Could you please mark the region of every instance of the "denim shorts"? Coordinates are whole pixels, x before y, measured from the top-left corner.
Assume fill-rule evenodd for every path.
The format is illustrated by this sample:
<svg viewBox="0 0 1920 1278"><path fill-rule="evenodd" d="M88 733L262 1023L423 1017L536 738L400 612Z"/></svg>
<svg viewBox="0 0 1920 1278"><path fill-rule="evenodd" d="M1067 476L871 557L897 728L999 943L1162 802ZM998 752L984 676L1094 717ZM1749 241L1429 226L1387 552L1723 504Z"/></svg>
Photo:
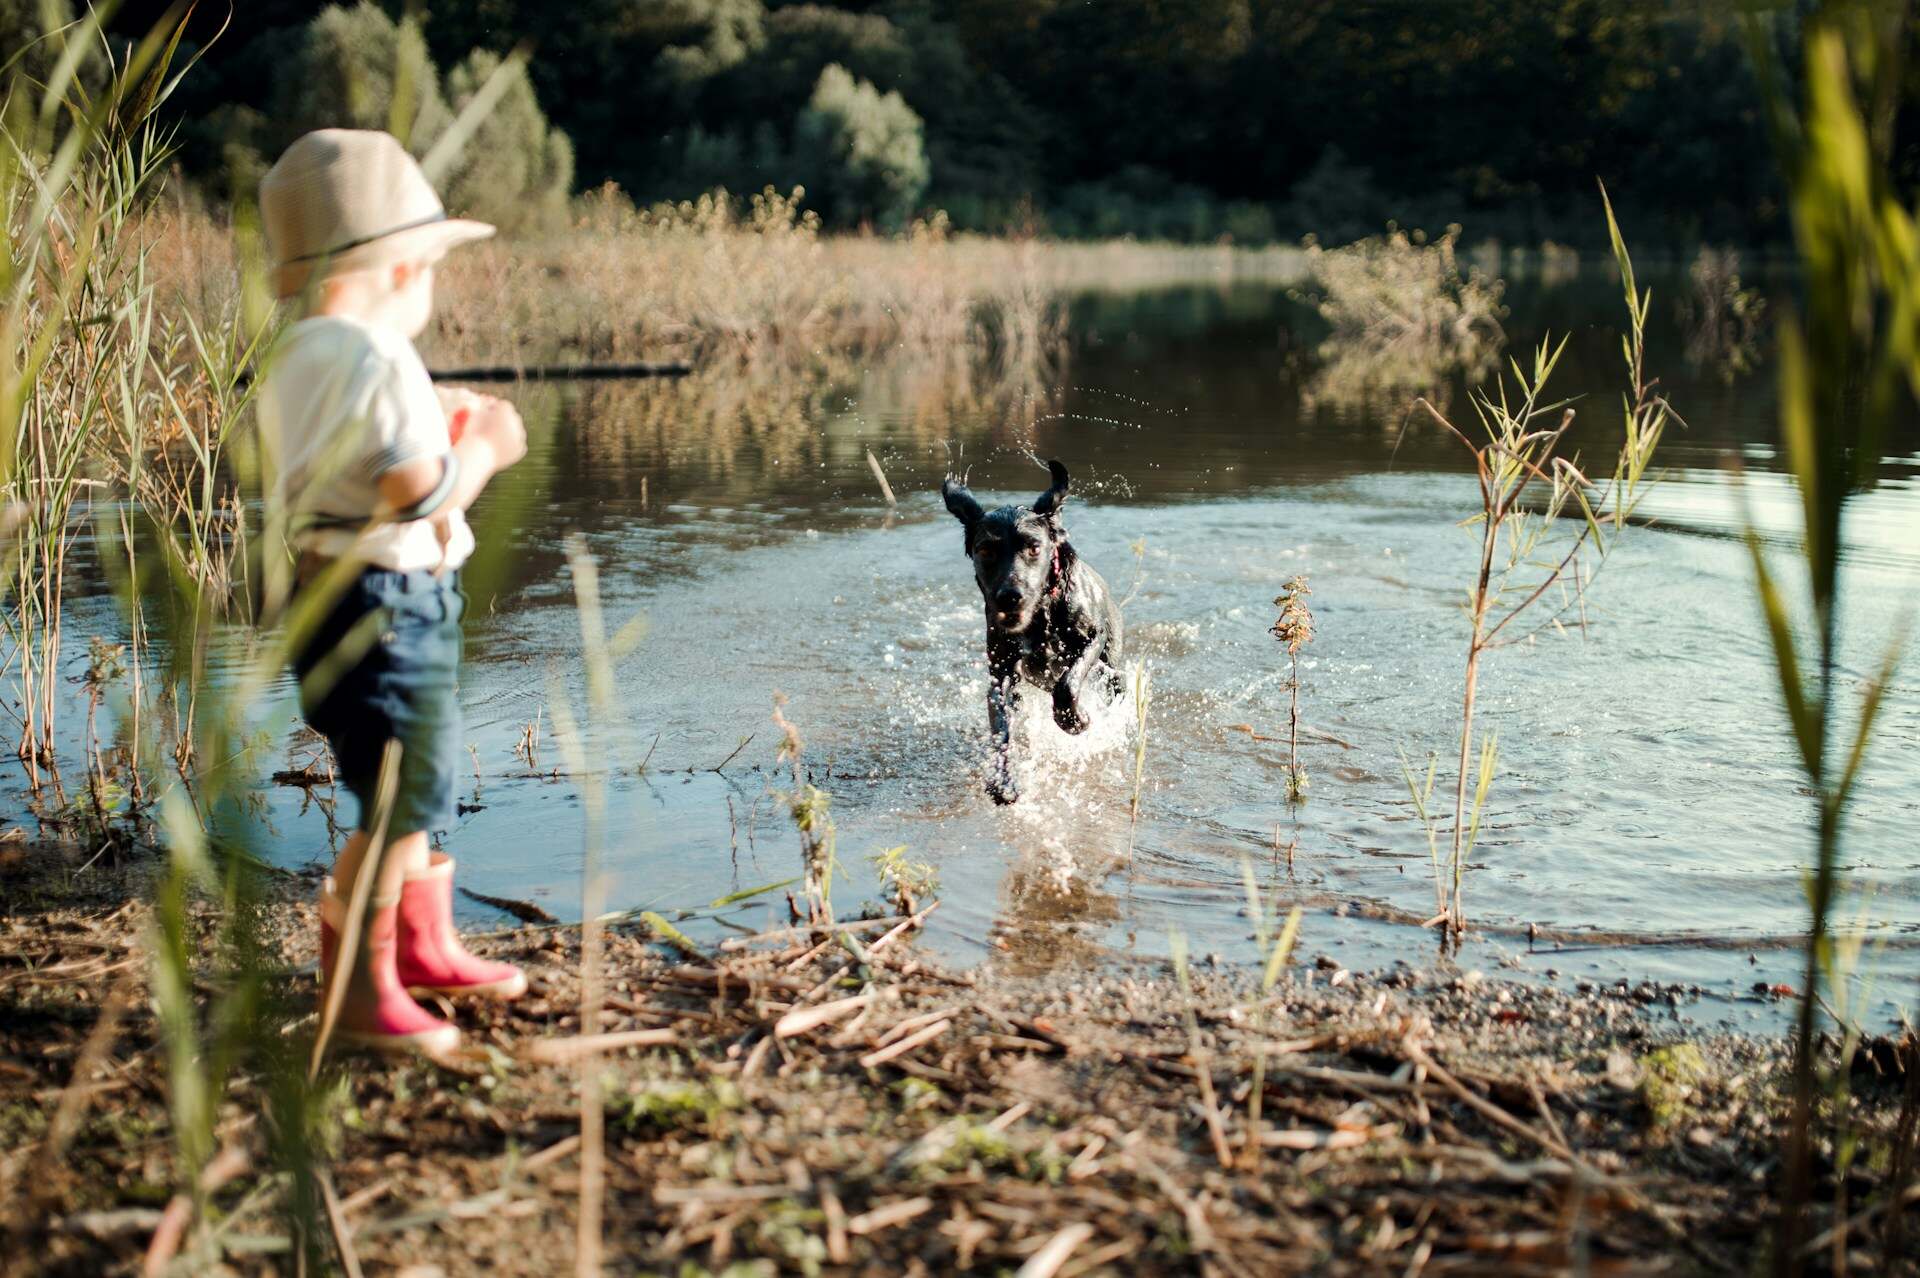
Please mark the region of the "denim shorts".
<svg viewBox="0 0 1920 1278"><path fill-rule="evenodd" d="M456 681L462 653L461 622L468 604L455 575L368 569L353 582L294 661L301 684L301 706L308 723L331 743L339 778L359 802L358 829L371 830L378 814L376 798L383 754L389 740L401 745L395 802L387 828L390 837L449 828L455 818L454 781L463 743Z"/></svg>

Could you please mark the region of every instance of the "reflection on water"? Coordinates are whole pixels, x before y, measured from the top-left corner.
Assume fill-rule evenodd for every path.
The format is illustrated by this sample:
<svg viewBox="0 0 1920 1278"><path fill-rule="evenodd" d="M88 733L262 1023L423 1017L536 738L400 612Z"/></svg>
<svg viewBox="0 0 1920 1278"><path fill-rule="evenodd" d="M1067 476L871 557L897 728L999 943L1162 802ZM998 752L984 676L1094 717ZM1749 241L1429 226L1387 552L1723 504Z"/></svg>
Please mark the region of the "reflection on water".
<svg viewBox="0 0 1920 1278"><path fill-rule="evenodd" d="M1459 445L1392 409L1301 398L1319 321L1277 290L1241 287L1076 301L1064 362L1009 382L960 356L946 366L892 362L706 374L679 382L526 389L530 458L475 514L494 539L470 575L475 598L463 695L479 768L470 811L448 839L475 890L536 899L564 915L578 894L579 795L567 780L533 776L512 754L523 725L544 713L551 677L578 695L582 679L562 542L580 533L600 558L610 613L648 612L651 633L621 674L637 734L612 759L613 905L686 908L797 872L797 840L768 798L772 694L784 691L840 825L843 903L880 895L864 857L902 842L939 871L944 899L930 943L954 959L1053 973L1111 954L1164 954L1169 928L1187 932L1197 953L1251 956L1240 867L1250 858L1265 886L1309 905L1301 946L1351 963L1432 962L1432 937L1395 920L1422 916L1433 900L1424 838L1407 801L1400 760L1445 750L1455 720L1464 630L1458 611L1474 544L1454 523L1476 506ZM1745 467L1749 505L1769 523L1793 495L1773 473L1772 375L1689 368L1677 317L1656 302L1655 363L1689 426L1665 447L1669 478L1595 590L1587 633L1550 634L1492 660L1481 704L1502 741L1502 769L1467 894L1471 915L1497 930L1470 943L1465 962L1578 979L1655 976L1738 996L1757 979L1794 980L1786 939L1802 927L1806 818L1751 594L1732 467ZM981 793L986 694L980 612L956 528L933 492L948 466L968 466L977 492L1028 500L1043 480L1034 456L1066 459L1077 481L1066 519L1080 549L1125 596L1130 653L1154 665L1148 786L1134 857L1126 862L1129 728L1122 710L1082 739L1065 739L1038 713L1022 725L1025 802L998 810ZM1882 740L1853 821L1851 885L1884 941L1878 1010L1911 1002L1920 961L1920 690L1910 672L1890 694ZM1508 333L1519 348L1549 328L1572 336L1555 383L1578 404L1595 455L1618 412L1617 291L1606 278L1512 289ZM1854 519L1853 633L1880 636L1901 616L1920 563L1919 445L1909 429ZM1279 583L1310 573L1321 633L1301 662L1305 722L1335 739L1305 746L1314 786L1304 806L1286 804L1283 747L1250 739L1284 723L1286 674L1266 630ZM1527 954L1526 923L1577 933L1594 928L1666 943ZM320 854L328 831L291 792L273 795L290 862ZM776 921L765 897L729 912L738 927ZM1745 1022L1755 1005L1712 999L1697 1013ZM865 458L883 465L901 506L887 510ZM709 772L749 733L757 737L725 771ZM290 701L269 726L291 729Z"/></svg>

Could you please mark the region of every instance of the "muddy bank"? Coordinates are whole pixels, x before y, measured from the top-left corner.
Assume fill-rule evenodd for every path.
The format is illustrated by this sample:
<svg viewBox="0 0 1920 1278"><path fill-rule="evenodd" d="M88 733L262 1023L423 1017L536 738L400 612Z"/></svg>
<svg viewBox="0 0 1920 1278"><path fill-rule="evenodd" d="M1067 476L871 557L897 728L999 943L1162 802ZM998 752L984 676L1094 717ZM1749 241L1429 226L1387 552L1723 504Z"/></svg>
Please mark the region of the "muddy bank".
<svg viewBox="0 0 1920 1278"><path fill-rule="evenodd" d="M625 927L607 937L605 1038L580 1042L578 933L530 925L475 941L475 949L526 964L534 990L509 1008L459 1008L470 1049L446 1066L352 1061L326 1125L342 1232L366 1272L551 1274L571 1268L580 1185L579 1062L589 1062L606 1098L606 1262L610 1273L1358 1273L1747 1272L1764 1261L1787 1056L1775 1040L1693 1036L1628 991L1564 992L1491 980L1301 964L1264 1004L1251 972L1199 966L1190 1004L1164 966L1053 982L981 982L915 955L909 930L882 923L856 933L860 951L804 931L693 957ZM6 1275L138 1273L176 1188L164 1055L147 989L140 870L14 875L0 881L0 1182ZM1839 1243L1856 1272L1920 1273L1920 1233L1884 1204L1914 1197L1913 1142L1920 1111L1910 1044L1862 1056L1845 1110L1859 1149L1843 1179L1825 1158L1817 1232L1852 1217ZM260 1080L243 1073L222 1112L210 1213L184 1233L173 1272L291 1273L284 1181L272 1173ZM262 910L276 968L268 983L298 1038L313 986L310 885L289 876ZM1259 1122L1250 1115L1254 1057L1266 1050Z"/></svg>

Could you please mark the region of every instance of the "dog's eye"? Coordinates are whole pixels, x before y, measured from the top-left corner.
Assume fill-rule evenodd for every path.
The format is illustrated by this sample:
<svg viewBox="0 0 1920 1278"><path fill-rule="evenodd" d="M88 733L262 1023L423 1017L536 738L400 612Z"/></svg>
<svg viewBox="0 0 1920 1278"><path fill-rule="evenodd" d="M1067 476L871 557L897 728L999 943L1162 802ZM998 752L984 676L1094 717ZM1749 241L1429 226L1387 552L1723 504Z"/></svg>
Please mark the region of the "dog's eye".
<svg viewBox="0 0 1920 1278"><path fill-rule="evenodd" d="M1027 544L1023 548L1021 552L1026 559L1037 559L1040 554L1040 547L1036 544Z"/></svg>

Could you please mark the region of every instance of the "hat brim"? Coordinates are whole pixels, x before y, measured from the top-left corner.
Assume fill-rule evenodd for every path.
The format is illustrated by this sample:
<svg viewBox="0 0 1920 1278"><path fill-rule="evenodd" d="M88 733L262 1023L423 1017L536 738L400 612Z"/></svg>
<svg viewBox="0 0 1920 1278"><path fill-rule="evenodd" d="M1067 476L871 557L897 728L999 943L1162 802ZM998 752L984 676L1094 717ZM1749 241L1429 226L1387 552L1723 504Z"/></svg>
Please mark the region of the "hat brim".
<svg viewBox="0 0 1920 1278"><path fill-rule="evenodd" d="M276 295L283 300L299 295L312 284L332 276L410 261L436 262L454 247L494 236L497 227L475 220L450 218L401 230L322 258L283 264L274 268Z"/></svg>

